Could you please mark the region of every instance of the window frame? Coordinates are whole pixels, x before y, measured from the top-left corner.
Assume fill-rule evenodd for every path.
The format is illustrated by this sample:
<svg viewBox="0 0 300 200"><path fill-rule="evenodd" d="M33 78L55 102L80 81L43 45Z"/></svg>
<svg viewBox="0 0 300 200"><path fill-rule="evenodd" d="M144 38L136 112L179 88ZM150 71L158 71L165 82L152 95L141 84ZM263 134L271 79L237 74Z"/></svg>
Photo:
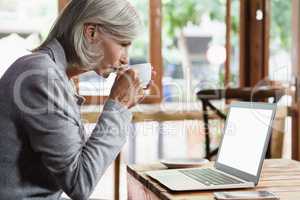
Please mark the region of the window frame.
<svg viewBox="0 0 300 200"><path fill-rule="evenodd" d="M293 73L295 76L295 81L294 79L295 87L295 91L293 100L292 105L292 147L292 159L298 160L299 162L300 158L300 117L299 113L300 109L300 78L299 80L300 74L300 27L299 29L300 21L300 4L299 0L292 0L292 53L293 51L292 57L292 61Z"/></svg>
<svg viewBox="0 0 300 200"><path fill-rule="evenodd" d="M239 74L240 80L240 87L250 86L254 85L268 74L269 44L270 18L269 20L270 10L270 0L240 0L240 31L239 35L240 39L240 70ZM149 46L150 60L156 72L156 76L154 78L154 87L150 87L150 95L147 95L145 99L142 103L149 104L156 104L161 103L163 91L162 84L163 71L162 46L162 0L149 0L149 20L150 24L149 29L149 35L150 39ZM225 86L229 83L231 74L230 69L231 39L231 0L226 0L226 49L227 55L225 63ZM91 105L104 104L108 96L84 96L87 100L85 105ZM261 23L256 23L255 16L253 13L257 7L263 10L265 16ZM67 4L69 0L59 0L59 11ZM79 80L78 77L74 79L78 92L79 88ZM254 42L260 48L256 48L255 45L249 45ZM249 57L255 62L249 62ZM255 36L250 37L251 33Z"/></svg>

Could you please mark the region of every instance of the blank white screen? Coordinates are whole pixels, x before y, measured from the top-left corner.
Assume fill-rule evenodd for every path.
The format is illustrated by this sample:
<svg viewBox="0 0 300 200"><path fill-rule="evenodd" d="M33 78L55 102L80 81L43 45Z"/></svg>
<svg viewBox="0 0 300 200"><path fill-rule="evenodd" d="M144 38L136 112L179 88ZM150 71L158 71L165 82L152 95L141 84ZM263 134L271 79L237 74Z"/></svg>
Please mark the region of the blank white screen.
<svg viewBox="0 0 300 200"><path fill-rule="evenodd" d="M268 130L270 125L272 114L272 110L255 109L243 108L232 107L229 115L227 120L227 124L223 139L221 148L219 153L218 162L222 164L242 171L256 176L258 169L260 160L263 152L263 148L267 137Z"/></svg>

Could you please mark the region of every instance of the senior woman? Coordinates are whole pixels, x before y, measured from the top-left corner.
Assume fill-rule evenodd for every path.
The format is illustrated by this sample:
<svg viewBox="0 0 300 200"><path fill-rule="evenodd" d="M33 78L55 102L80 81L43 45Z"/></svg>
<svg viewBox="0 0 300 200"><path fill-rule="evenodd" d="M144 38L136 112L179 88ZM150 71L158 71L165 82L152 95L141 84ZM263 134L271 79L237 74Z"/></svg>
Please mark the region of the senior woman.
<svg viewBox="0 0 300 200"><path fill-rule="evenodd" d="M141 29L141 23L136 11L126 0L72 0L57 20L44 43L29 55L18 59L7 71L0 81L0 199L10 200L27 199L25 200L41 199L50 200L59 199L63 191L71 198L75 200L84 200L88 199L99 180L107 168L113 161L125 142L132 116L128 109L140 101L143 96L143 90L140 86L136 73L131 70L125 70L121 67L128 64L127 50L133 40ZM87 137L80 119L80 113L79 109L82 99L75 94L70 80L73 76L92 70L104 78L114 71L119 71L108 99L104 106L103 111L91 135Z"/></svg>

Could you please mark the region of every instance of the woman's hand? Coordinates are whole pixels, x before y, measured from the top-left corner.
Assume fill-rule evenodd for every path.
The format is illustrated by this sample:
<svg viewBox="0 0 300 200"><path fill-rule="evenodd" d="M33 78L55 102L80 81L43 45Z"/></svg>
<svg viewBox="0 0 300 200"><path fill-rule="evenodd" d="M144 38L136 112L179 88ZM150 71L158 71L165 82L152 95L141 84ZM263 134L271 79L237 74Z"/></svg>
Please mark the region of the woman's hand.
<svg viewBox="0 0 300 200"><path fill-rule="evenodd" d="M111 99L118 102L127 108L131 108L132 107L143 100L144 98L144 90L141 85L138 76L137 72L131 69L127 69L119 72L113 85L109 96L109 99Z"/></svg>

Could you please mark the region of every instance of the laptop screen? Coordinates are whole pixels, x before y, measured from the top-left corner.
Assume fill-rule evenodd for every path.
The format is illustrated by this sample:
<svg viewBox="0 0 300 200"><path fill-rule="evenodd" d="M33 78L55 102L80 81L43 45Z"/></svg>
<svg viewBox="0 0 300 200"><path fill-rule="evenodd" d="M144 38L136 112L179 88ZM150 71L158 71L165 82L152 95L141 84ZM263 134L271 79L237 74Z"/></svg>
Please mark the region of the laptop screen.
<svg viewBox="0 0 300 200"><path fill-rule="evenodd" d="M228 114L226 129L223 137L222 144L221 148L220 148L217 162L232 168L234 168L252 175L256 176L259 168L259 164L262 156L264 147L268 134L269 126L271 125L272 115L272 110L266 109L249 108L231 107L229 115Z"/></svg>

